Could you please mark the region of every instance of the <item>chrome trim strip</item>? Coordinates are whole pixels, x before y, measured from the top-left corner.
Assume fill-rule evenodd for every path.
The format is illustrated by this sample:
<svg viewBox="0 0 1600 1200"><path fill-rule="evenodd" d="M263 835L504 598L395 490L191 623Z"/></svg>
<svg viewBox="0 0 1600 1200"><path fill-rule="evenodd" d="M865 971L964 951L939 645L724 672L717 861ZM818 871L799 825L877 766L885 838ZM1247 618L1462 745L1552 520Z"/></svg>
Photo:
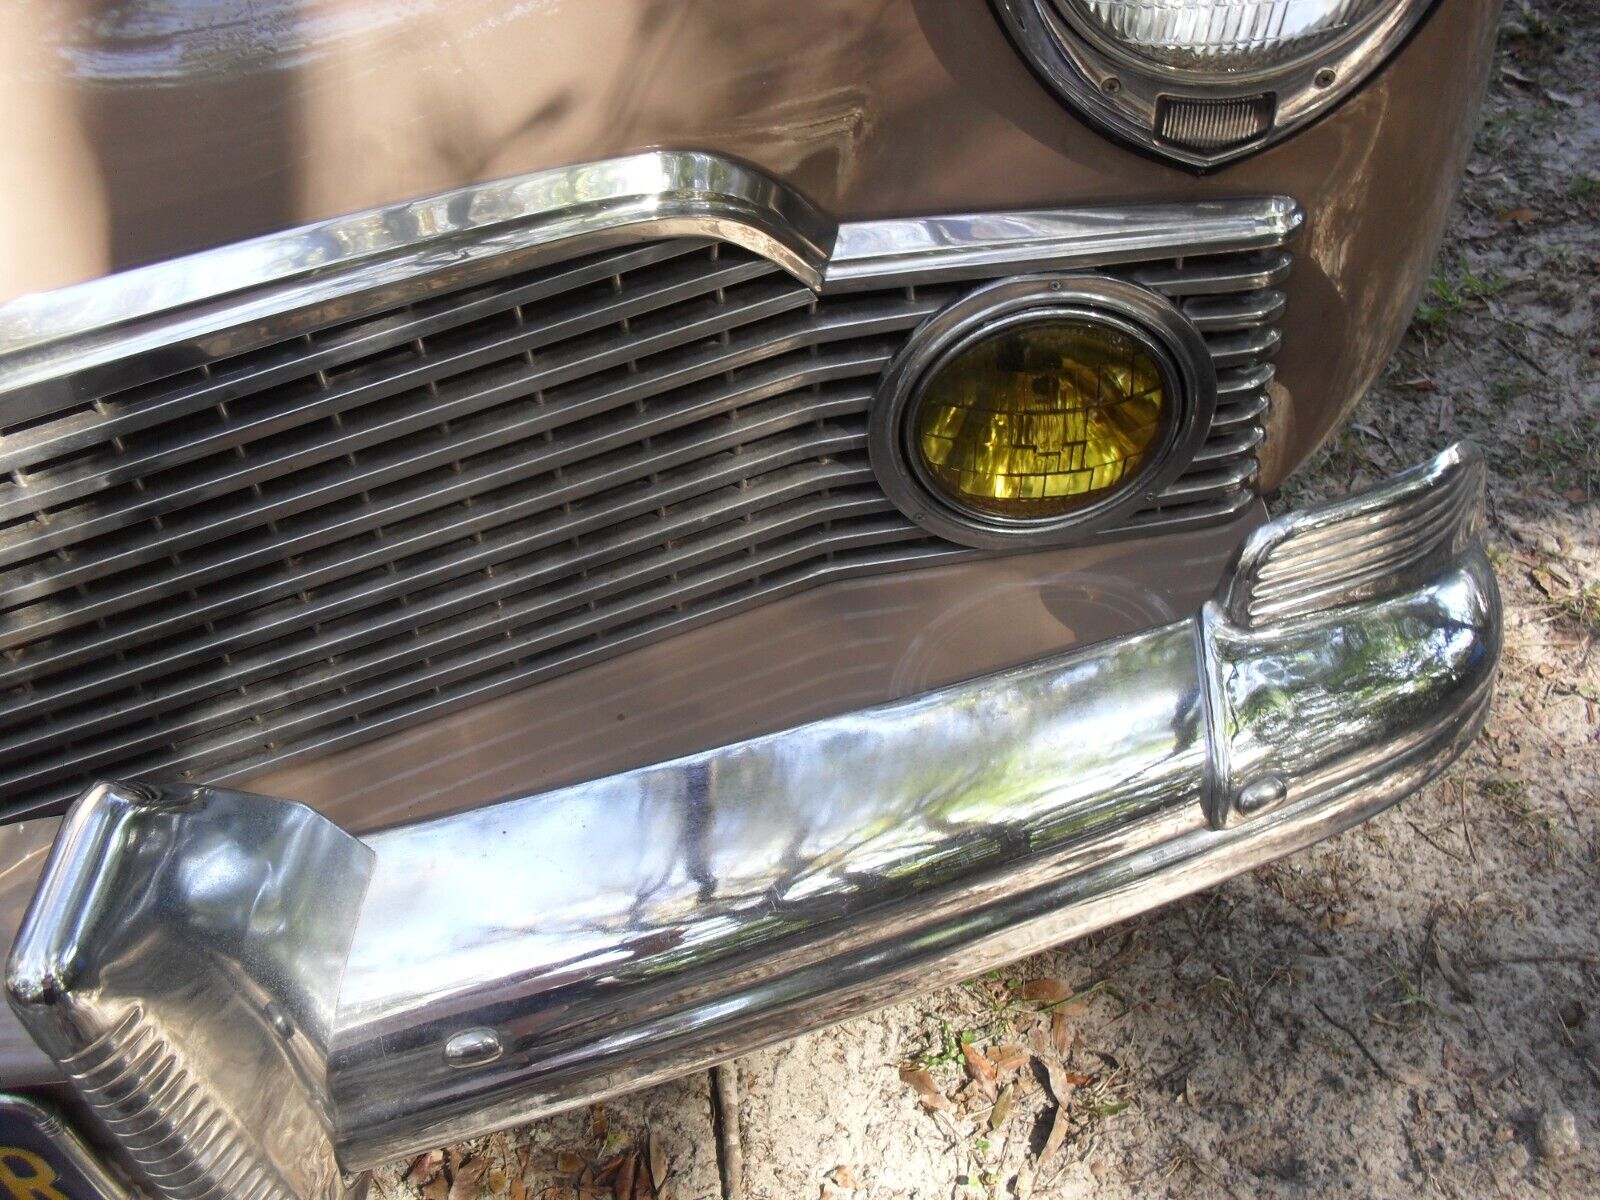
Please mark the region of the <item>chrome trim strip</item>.
<svg viewBox="0 0 1600 1200"><path fill-rule="evenodd" d="M337 218L0 303L0 396L44 415L71 399L45 384L159 349L174 371L473 281L607 247L666 237L705 237L739 245L775 263L810 288L827 291L1123 262L1153 255L1185 256L1278 246L1297 232L1304 218L1289 197L958 215L833 224L796 191L741 163L698 151L655 151L500 180ZM37 398L16 395L28 388L44 388Z"/></svg>
<svg viewBox="0 0 1600 1200"><path fill-rule="evenodd" d="M831 293L894 283L913 284L988 277L1009 272L1036 272L1102 267L1159 256L1181 257L1277 247L1296 236L1305 221L1303 211L1292 198L1272 197L1177 204L1151 204L969 214L856 222L841 226L824 271L822 289Z"/></svg>
<svg viewBox="0 0 1600 1200"><path fill-rule="evenodd" d="M291 310L444 273L453 281L475 264L512 252L520 256L582 240L584 250L648 238L703 235L740 245L778 264L809 285L816 285L834 236L834 228L793 190L744 165L702 151L657 151L524 175L333 219L0 304L0 393L157 347L280 318Z"/></svg>
<svg viewBox="0 0 1600 1200"><path fill-rule="evenodd" d="M1475 534L1483 477L1470 450L1459 448L1357 499L1270 523L1252 540L1214 600L1196 617L903 701L557 791L355 839L296 804L216 790L97 786L68 814L9 960L12 1007L88 1100L122 1128L166 1195L335 1196L334 1160L350 1170L617 1093L708 1064L1088 932L1294 850L1364 820L1441 771L1474 735L1486 710L1499 655L1501 620L1494 578ZM1288 577L1268 567L1311 562L1334 545L1376 568L1352 591L1336 557L1334 590L1300 587L1285 620L1255 605ZM183 1138L195 1108L253 1117L228 1123L222 1149ZM160 1101L176 1079L193 1094L176 1113ZM262 1113L259 1096L290 1097Z"/></svg>

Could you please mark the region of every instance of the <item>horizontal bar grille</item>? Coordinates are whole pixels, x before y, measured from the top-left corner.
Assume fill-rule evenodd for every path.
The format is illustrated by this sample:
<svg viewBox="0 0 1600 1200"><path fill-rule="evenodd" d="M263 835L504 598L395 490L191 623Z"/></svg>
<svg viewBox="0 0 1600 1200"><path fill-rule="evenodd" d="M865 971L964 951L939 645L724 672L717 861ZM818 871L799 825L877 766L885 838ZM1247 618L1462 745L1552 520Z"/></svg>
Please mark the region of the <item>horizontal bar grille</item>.
<svg viewBox="0 0 1600 1200"><path fill-rule="evenodd" d="M343 745L597 661L671 632L844 575L901 568L971 554L911 526L883 496L866 459L866 419L878 374L914 327L969 286L897 287L820 297L762 258L716 242L675 238L606 251L415 299L411 304L245 350L174 375L151 353L125 363L120 392L92 395L95 376L0 394L0 798L9 816L55 809L92 777L227 779L281 758ZM1173 296L1207 337L1219 369L1219 405L1210 438L1188 473L1113 534L1224 521L1250 501L1288 254L1270 251L1133 265L1120 273Z"/></svg>

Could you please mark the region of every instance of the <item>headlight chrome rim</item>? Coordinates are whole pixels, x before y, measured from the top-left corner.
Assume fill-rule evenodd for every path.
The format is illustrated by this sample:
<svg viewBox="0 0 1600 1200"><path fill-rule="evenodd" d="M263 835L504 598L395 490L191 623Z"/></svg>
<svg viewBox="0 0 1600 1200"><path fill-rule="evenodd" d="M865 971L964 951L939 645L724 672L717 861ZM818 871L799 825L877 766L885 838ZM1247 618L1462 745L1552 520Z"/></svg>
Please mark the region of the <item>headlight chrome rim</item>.
<svg viewBox="0 0 1600 1200"><path fill-rule="evenodd" d="M926 320L886 368L869 418L869 451L874 470L887 496L909 519L927 531L957 543L983 549L1015 549L1088 540L1155 499L1187 469L1207 437L1216 405L1216 374L1206 343L1191 321L1167 298L1125 281L1099 276L1037 275L999 281L968 294ZM1017 517L963 506L931 477L915 444L915 418L928 384L938 371L968 348L1009 329L1064 318L1098 323L1134 340L1154 360L1162 376L1167 406L1163 428L1136 473L1108 489L1104 497L1055 516Z"/></svg>
<svg viewBox="0 0 1600 1200"><path fill-rule="evenodd" d="M1276 142L1341 102L1394 53L1432 10L1439 0L1399 0L1366 16L1336 38L1277 63L1225 72L1188 68L1148 59L1117 43L1063 0L992 0L1003 24L1031 66L1062 99L1101 127L1162 156L1195 167L1211 167L1248 155ZM1161 136L1162 111L1173 104L1261 100L1270 116L1263 132L1235 143L1205 149Z"/></svg>

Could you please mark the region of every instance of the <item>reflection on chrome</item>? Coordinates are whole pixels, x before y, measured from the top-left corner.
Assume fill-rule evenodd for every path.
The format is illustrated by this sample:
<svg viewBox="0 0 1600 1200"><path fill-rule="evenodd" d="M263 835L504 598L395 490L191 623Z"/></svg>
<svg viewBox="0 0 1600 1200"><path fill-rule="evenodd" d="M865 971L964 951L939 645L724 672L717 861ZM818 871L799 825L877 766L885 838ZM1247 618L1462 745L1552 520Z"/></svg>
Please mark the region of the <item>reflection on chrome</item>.
<svg viewBox="0 0 1600 1200"><path fill-rule="evenodd" d="M158 791L121 783L94 788L68 815L9 963L11 1001L30 1030L168 1195L336 1196L338 1164L350 1170L659 1080L1001 963L1183 895L1362 821L1431 777L1459 753L1483 719L1498 657L1500 620L1493 576L1474 535L1483 468L1460 446L1364 497L1272 523L1248 542L1216 598L1197 617L880 707L568 788L357 839L296 804L212 789ZM1320 559L1331 545L1343 551L1290 586L1287 565ZM211 1142L188 1138L199 1120L218 1120L227 1133Z"/></svg>

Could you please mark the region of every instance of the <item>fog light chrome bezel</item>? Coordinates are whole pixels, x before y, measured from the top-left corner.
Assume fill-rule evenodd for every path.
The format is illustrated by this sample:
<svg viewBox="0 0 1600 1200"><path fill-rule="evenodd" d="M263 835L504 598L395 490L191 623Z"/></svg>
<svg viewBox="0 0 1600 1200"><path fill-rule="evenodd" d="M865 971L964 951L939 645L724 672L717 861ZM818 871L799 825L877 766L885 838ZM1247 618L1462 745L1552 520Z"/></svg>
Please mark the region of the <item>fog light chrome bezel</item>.
<svg viewBox="0 0 1600 1200"><path fill-rule="evenodd" d="M959 544L988 550L1058 545L1091 539L1139 508L1150 504L1189 467L1208 435L1216 405L1216 373L1207 345L1195 325L1167 298L1124 280L1093 276L1043 275L1007 279L975 290L927 319L885 369L869 418L869 451L873 468L887 496L910 520L929 532ZM1136 475L1106 491L1103 498L1059 515L1033 518L1009 516L964 506L930 478L915 442L916 415L930 380L957 355L978 342L1012 327L1066 318L1093 322L1132 338L1156 361L1167 398L1164 427Z"/></svg>
<svg viewBox="0 0 1600 1200"><path fill-rule="evenodd" d="M994 0L994 7L1015 44L1043 81L1074 109L1103 128L1164 157L1198 168L1215 166L1264 148L1340 103L1398 49L1432 9L1438 0L1395 0L1329 42L1279 62L1229 71L1188 68L1147 59L1116 43L1070 5L1053 0ZM1184 102L1216 103L1260 99L1273 115L1263 131L1245 140L1209 147L1178 142L1162 135L1162 113Z"/></svg>

